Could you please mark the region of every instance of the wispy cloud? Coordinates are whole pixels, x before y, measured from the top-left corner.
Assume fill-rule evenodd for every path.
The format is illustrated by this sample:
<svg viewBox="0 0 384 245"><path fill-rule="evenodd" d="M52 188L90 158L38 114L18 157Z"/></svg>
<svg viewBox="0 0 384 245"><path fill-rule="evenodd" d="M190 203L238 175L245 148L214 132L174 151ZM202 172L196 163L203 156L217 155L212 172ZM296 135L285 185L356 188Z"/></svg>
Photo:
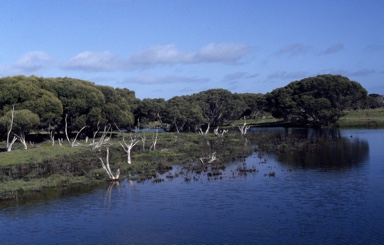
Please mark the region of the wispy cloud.
<svg viewBox="0 0 384 245"><path fill-rule="evenodd" d="M362 69L358 70L350 72L350 75L353 76L365 76L370 75L375 73L377 72L373 69Z"/></svg>
<svg viewBox="0 0 384 245"><path fill-rule="evenodd" d="M195 58L195 62L214 62L233 63L239 60L248 53L250 52L251 48L245 45L239 44L218 44L212 43L202 48L196 53Z"/></svg>
<svg viewBox="0 0 384 245"><path fill-rule="evenodd" d="M237 72L235 73L231 73L224 76L223 81L226 82L234 82L239 80L248 79L254 78L258 76L258 74L251 74L247 72Z"/></svg>
<svg viewBox="0 0 384 245"><path fill-rule="evenodd" d="M174 76L170 75L172 76L148 76L132 77L124 80L123 83L128 84L133 84L131 83L138 84L146 85L161 84L184 83L200 83L209 82L209 79L207 78L186 77L178 76Z"/></svg>
<svg viewBox="0 0 384 245"><path fill-rule="evenodd" d="M140 51L135 54L129 59L129 63L134 66L141 65L148 66L170 64L206 63L235 63L251 51L250 47L240 44L220 43L222 44L211 43L194 52L181 51L173 44L153 46L145 50Z"/></svg>
<svg viewBox="0 0 384 245"><path fill-rule="evenodd" d="M364 69L354 70L354 71L342 69L332 69L326 70L322 73L337 74L338 74L349 77L349 76L353 76L357 77L361 76L365 76L377 73L377 71L373 69L362 68Z"/></svg>
<svg viewBox="0 0 384 245"><path fill-rule="evenodd" d="M130 63L134 65L150 65L165 64L186 63L190 63L193 59L193 54L191 53L179 51L176 46L172 44L162 45L153 46L145 50L140 51L133 55L130 59Z"/></svg>
<svg viewBox="0 0 384 245"><path fill-rule="evenodd" d="M294 79L303 78L307 76L307 72L303 71L291 72L281 71L277 71L268 75L267 79Z"/></svg>
<svg viewBox="0 0 384 245"><path fill-rule="evenodd" d="M292 57L304 54L310 51L311 47L310 46L298 43L294 43L296 44L291 44L283 47L278 50L275 54L276 55L286 55L290 57Z"/></svg>
<svg viewBox="0 0 384 245"><path fill-rule="evenodd" d="M344 49L344 45L340 43L338 43L330 46L322 52L322 54L327 55L333 54L339 52Z"/></svg>
<svg viewBox="0 0 384 245"><path fill-rule="evenodd" d="M30 72L34 72L42 69L50 65L51 65L54 60L52 57L45 52L41 51L33 51L25 54L18 60L12 65L12 68L17 70L21 72L25 72L29 73Z"/></svg>
<svg viewBox="0 0 384 245"><path fill-rule="evenodd" d="M80 70L93 71L108 71L118 69L119 65L117 60L115 56L111 53L107 51L102 52L98 52L84 51L71 58L68 62L63 65L63 68L68 69Z"/></svg>
<svg viewBox="0 0 384 245"><path fill-rule="evenodd" d="M364 51L369 52L374 52L383 51L384 49L384 44L373 44L366 46L364 49Z"/></svg>
<svg viewBox="0 0 384 245"><path fill-rule="evenodd" d="M100 52L85 51L78 54L65 63L62 67L66 69L70 69L92 71L128 70L132 70L146 68L161 65L186 64L205 63L236 63L247 54L251 51L250 47L242 44L220 43L219 44L211 43L196 51L191 52L178 49L174 44L160 45L153 46L147 49L139 51L126 59L117 59L115 55L108 51Z"/></svg>

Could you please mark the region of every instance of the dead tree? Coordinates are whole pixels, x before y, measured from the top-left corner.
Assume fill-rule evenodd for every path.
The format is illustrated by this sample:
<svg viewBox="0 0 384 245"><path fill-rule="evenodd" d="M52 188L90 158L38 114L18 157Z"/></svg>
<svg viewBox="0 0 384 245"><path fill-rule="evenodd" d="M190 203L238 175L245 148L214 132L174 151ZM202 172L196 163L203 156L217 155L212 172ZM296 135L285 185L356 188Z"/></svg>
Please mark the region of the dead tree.
<svg viewBox="0 0 384 245"><path fill-rule="evenodd" d="M204 133L204 130L203 132L202 128L199 128L199 132L198 130L199 134L206 136L208 134L210 127L210 123L208 123L207 128Z"/></svg>
<svg viewBox="0 0 384 245"><path fill-rule="evenodd" d="M114 175L111 170L109 162L109 148L107 148L106 162L105 164L102 158L103 157L99 157L100 160L102 164L103 169L105 170L110 180L118 180L120 175L120 169L117 169L116 174Z"/></svg>
<svg viewBox="0 0 384 245"><path fill-rule="evenodd" d="M80 134L83 129L85 129L86 126L83 126L78 132L73 140L70 140L68 135L67 124L67 116L68 116L66 113L65 120L65 134L68 142L71 147L77 146L78 144L76 143L78 135Z"/></svg>
<svg viewBox="0 0 384 245"><path fill-rule="evenodd" d="M112 133L112 130L110 125L104 127L104 130L99 140L100 141L96 141L96 137L99 131L99 122L97 125L97 129L93 134L93 139L91 144L93 148L93 149L97 149L104 145L108 143L110 139L110 135L109 137L107 137L108 133Z"/></svg>
<svg viewBox="0 0 384 245"><path fill-rule="evenodd" d="M24 133L20 133L20 135L16 135L17 137L24 147L24 150L27 150L28 149L28 145L26 141Z"/></svg>
<svg viewBox="0 0 384 245"><path fill-rule="evenodd" d="M200 160L202 164L209 164L215 161L216 160L217 160L216 156L216 152L213 152L215 153L211 153L213 154L207 158L208 157L203 158L199 158L199 160Z"/></svg>
<svg viewBox="0 0 384 245"><path fill-rule="evenodd" d="M151 150L153 147L153 150L156 150L156 147L158 135L158 129L156 129L156 133L157 134L153 135L152 140L152 144L149 150Z"/></svg>
<svg viewBox="0 0 384 245"><path fill-rule="evenodd" d="M238 127L240 131L241 134L244 135L248 132L247 131L250 127L251 126L246 126L247 124L246 125L246 120L244 117L244 123L241 127L240 124Z"/></svg>
<svg viewBox="0 0 384 245"><path fill-rule="evenodd" d="M9 153L12 149L13 144L14 144L17 139L18 138L14 135L11 141L10 140L10 136L12 131L14 119L14 104L11 111L11 116L9 125L7 125L8 130L7 131L7 139L6 148Z"/></svg>
<svg viewBox="0 0 384 245"><path fill-rule="evenodd" d="M121 142L120 144L124 150L127 154L127 163L130 164L131 164L131 149L140 141L137 138L137 136L132 137L132 135L131 134L130 141L128 144L125 140L123 136L123 140L124 146Z"/></svg>
<svg viewBox="0 0 384 245"><path fill-rule="evenodd" d="M222 130L220 133L219 129L219 125L215 130L214 128L214 134L220 137L223 137L226 132L227 134L228 130Z"/></svg>
<svg viewBox="0 0 384 245"><path fill-rule="evenodd" d="M53 132L53 130L48 130L49 136L52 142L52 146L56 145L55 144L54 130Z"/></svg>

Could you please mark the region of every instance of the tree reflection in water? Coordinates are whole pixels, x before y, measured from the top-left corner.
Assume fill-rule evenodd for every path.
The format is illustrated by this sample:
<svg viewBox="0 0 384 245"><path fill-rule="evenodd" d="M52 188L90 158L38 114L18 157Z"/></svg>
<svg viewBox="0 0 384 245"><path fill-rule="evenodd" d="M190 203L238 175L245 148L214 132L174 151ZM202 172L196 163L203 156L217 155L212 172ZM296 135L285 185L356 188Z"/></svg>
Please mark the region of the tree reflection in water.
<svg viewBox="0 0 384 245"><path fill-rule="evenodd" d="M286 132L288 136L286 137L301 137L306 136L307 140L316 141L316 147L308 148L302 148L297 150L279 153L276 159L282 163L301 168L316 168L326 170L339 170L346 169L357 166L363 163L368 159L369 151L369 145L367 141L356 138L348 137L342 137L340 131L337 129L322 129L318 130L308 129L295 129Z"/></svg>

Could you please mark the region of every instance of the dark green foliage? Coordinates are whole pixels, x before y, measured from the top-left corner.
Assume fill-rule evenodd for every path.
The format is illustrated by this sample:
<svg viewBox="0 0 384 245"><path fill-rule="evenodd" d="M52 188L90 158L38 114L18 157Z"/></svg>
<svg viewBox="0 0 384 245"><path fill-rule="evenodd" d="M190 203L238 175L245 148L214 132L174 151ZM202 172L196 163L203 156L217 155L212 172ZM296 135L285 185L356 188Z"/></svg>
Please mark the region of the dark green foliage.
<svg viewBox="0 0 384 245"><path fill-rule="evenodd" d="M11 110L13 105L15 106L15 110L27 109L39 116L40 120L39 128L45 128L50 125L54 125L60 122L63 111L63 106L61 101L57 98L55 94L47 90L41 88L39 79L35 77L17 76L13 77L0 78L0 116L3 116Z"/></svg>
<svg viewBox="0 0 384 245"><path fill-rule="evenodd" d="M170 125L171 125L171 131L191 131L195 132L200 126L200 125L204 123L204 120L201 109L197 103L191 103L191 99L187 96L177 96L172 98L166 102L166 110L164 118L164 121Z"/></svg>
<svg viewBox="0 0 384 245"><path fill-rule="evenodd" d="M193 95L189 98L191 103L197 103L201 109L201 113L205 119L205 123L210 125L214 127L227 124L233 120L238 119L247 107L243 99L239 95L233 94L229 91L224 89L211 89Z"/></svg>
<svg viewBox="0 0 384 245"><path fill-rule="evenodd" d="M316 126L326 126L334 123L343 115L346 109L357 108L363 107L366 101L367 92L359 83L349 80L348 78L337 75L318 75L320 76L307 78L302 80L293 82L282 88L276 89L266 95L266 99L273 116L277 118L281 118L289 122L296 122L303 125Z"/></svg>
<svg viewBox="0 0 384 245"><path fill-rule="evenodd" d="M384 97L383 95L375 94L369 94L367 100L367 108L373 109L380 108L384 107Z"/></svg>
<svg viewBox="0 0 384 245"><path fill-rule="evenodd" d="M45 130L50 129L63 130L64 126L64 119L67 114L68 129L70 132L78 130L84 126L87 126L86 131L91 132L95 130L99 124L103 125L110 124L125 128L133 125L134 119L132 111L137 105L137 100L133 92L127 89L116 89L106 86L98 86L93 83L81 80L69 78L44 78L33 76L28 77L22 76L0 78L0 84L1 88L0 95L0 117L4 117L15 105L15 111L24 110L28 110L37 115L40 121L36 128Z"/></svg>

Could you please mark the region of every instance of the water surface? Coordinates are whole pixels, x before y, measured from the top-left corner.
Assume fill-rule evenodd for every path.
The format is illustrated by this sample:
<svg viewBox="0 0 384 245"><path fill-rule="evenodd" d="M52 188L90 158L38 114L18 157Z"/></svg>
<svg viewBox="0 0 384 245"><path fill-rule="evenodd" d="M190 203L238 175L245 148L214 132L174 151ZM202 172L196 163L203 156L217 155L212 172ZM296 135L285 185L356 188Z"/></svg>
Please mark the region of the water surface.
<svg viewBox="0 0 384 245"><path fill-rule="evenodd" d="M119 186L115 185L80 194L72 194L61 198L0 207L0 237L3 244L379 244L384 242L384 130L342 130L340 134L343 140L313 151L278 156L270 154L263 155L262 159L256 154L249 156L244 163L249 168L255 167L258 171L239 175L237 169L244 166L242 162L235 162L230 164L223 175L215 180L205 175L191 176L191 181L187 182L182 178L168 179L158 184L148 181L144 183L133 183L126 180L121 182Z"/></svg>

